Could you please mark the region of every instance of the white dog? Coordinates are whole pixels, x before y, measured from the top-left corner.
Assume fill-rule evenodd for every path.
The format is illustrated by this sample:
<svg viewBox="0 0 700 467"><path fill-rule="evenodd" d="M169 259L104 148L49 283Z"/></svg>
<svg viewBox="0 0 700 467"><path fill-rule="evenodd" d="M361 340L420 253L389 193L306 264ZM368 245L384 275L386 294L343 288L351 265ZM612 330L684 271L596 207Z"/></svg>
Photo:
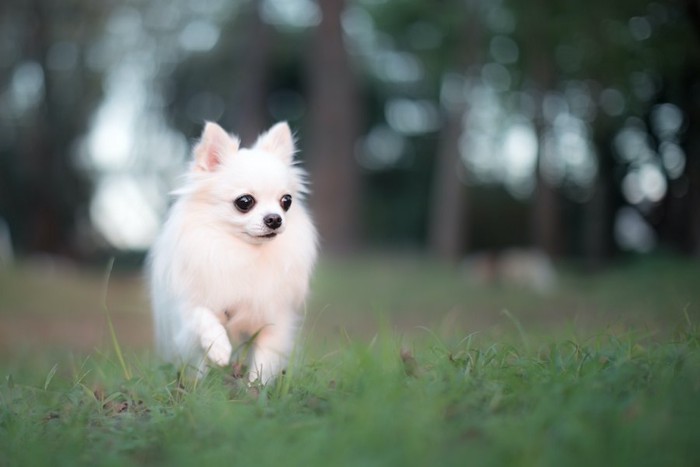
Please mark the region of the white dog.
<svg viewBox="0 0 700 467"><path fill-rule="evenodd" d="M205 374L208 364L228 365L233 351L230 339L240 342L253 338L249 359L250 381L268 382L284 369L293 346L300 316L299 311L307 295L309 280L317 254L317 233L302 201L306 191L303 172L293 161L295 150L292 133L287 123L279 123L263 134L251 148L239 148L239 140L214 123L207 123L193 153L193 160L182 187L174 192L177 197L163 228L149 255L150 283L157 350L167 361L195 368L198 376Z"/></svg>

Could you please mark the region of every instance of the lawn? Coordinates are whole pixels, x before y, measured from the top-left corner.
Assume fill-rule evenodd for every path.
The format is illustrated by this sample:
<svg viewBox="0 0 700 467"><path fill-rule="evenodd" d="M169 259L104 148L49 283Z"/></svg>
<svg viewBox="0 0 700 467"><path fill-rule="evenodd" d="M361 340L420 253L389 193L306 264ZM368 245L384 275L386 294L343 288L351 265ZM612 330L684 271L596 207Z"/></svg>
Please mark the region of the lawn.
<svg viewBox="0 0 700 467"><path fill-rule="evenodd" d="M325 261L319 267L299 349L286 375L267 387L249 387L229 369L215 370L201 382L179 381L177 369L160 363L150 354L147 337L132 339L128 335L148 323L147 306L138 281L126 273L114 273L106 300L116 328L116 345L111 339L101 302L101 276L80 272L46 278L25 267L0 273L0 331L23 319L30 328L14 327L12 333L28 333L4 344L0 360L0 465L9 465L355 465L660 465L700 465L697 434L700 429L699 271L697 263L670 258L628 263L593 276L565 270L557 290L546 296L506 284L476 287L449 267L414 258L362 258L349 262ZM85 322L91 315L102 325L92 348L72 341L81 336L44 333L43 342L31 339L32 318L50 329L57 322Z"/></svg>

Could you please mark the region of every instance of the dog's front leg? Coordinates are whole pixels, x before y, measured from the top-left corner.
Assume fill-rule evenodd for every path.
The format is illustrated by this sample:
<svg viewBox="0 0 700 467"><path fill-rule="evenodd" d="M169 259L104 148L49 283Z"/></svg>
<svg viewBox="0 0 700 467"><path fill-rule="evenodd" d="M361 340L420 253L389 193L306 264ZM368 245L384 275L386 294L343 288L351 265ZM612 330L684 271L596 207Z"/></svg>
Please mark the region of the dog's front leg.
<svg viewBox="0 0 700 467"><path fill-rule="evenodd" d="M212 311L204 307L196 307L192 312L188 320L188 328L193 331L197 340L208 360L219 366L224 366L229 363L232 349L226 330L217 317Z"/></svg>

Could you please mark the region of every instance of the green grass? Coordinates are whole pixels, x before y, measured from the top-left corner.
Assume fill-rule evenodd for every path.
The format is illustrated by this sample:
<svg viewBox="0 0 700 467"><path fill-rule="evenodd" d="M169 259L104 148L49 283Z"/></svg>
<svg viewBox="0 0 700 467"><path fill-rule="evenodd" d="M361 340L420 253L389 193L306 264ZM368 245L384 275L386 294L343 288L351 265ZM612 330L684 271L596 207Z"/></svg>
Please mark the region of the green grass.
<svg viewBox="0 0 700 467"><path fill-rule="evenodd" d="M101 356L54 362L50 358L28 369L19 362L5 371L0 394L0 465L319 465L583 465L698 465L697 433L700 428L700 359L698 330L690 326L668 342L648 342L641 337L605 334L580 342L563 338L537 344L494 342L489 344L467 337L458 342L444 342L434 336L411 344L385 331L369 344L345 342L323 356L304 356L283 378L266 388L250 388L221 369L195 386L192 382L178 382L174 367L160 366L146 356L126 356L132 377L128 380L115 357Z"/></svg>
<svg viewBox="0 0 700 467"><path fill-rule="evenodd" d="M403 333L414 334L416 327L428 327L441 335L455 333L463 335L473 332L511 333L513 323L504 316L504 309L513 314L529 332L537 335L559 333L564 328L572 328L583 337L613 327L619 332L632 328L668 335L684 317L685 312L700 323L700 263L696 260L660 256L641 260L630 260L595 274L582 272L571 265L560 268L558 286L550 294L539 294L531 290L511 284L476 284L469 282L466 271L430 261L413 258L362 257L339 264L335 262L322 262L315 276L309 310L310 322L324 334L331 330L346 330L352 335L371 339L382 320L387 320Z"/></svg>
<svg viewBox="0 0 700 467"><path fill-rule="evenodd" d="M641 264L632 264L594 276L565 273L560 289L549 297L514 288L468 286L447 267L420 261L361 260L343 264L323 263L317 274L301 346L287 374L267 387L249 387L229 369L212 371L202 382L178 381L177 369L160 363L146 350L124 347L119 328L113 343L107 330L103 347L87 354L55 347L18 352L0 359L0 465L238 465L331 466L355 465L593 466L700 466L697 434L700 430L700 330L696 324L698 311L697 263L661 259ZM16 291L5 303L0 295L0 316L8 319L23 302ZM100 314L99 278L87 282ZM80 285L71 282L71 300L79 300ZM31 297L37 307L52 297ZM119 293L130 290L116 279ZM116 295L125 304L139 301Z"/></svg>

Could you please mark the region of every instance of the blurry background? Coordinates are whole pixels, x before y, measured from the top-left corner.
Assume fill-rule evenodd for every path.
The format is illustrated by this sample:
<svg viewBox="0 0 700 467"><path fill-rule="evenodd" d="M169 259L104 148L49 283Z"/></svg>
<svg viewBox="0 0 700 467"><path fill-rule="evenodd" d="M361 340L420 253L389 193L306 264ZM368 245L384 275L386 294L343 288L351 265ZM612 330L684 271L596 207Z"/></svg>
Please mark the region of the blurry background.
<svg viewBox="0 0 700 467"><path fill-rule="evenodd" d="M153 1L5 0L0 6L0 271L0 308L33 323L49 309L95 310L101 281L80 266L92 265L98 273L108 257L116 256L116 269L137 272L168 208L171 190L206 119L217 122L249 143L273 122L287 119L296 133L304 165L311 173L313 192L309 200L322 236L324 254L340 259L363 252L382 253L382 261L321 274L318 308L342 301L326 278L338 273L338 284L352 284L347 274L362 275L401 253L417 253L438 265L457 264L448 277L467 274L479 285L522 279L539 292L552 290L556 264L602 273L622 259L673 255L680 266L663 266L671 276L685 270L690 294L700 252L700 2L693 0L544 1L482 0L322 0L157 0ZM123 308L148 313L145 300L128 301L140 280L129 275L114 280L131 291L116 295ZM36 331L0 318L0 333L7 339ZM92 284L75 292L75 300L60 296L73 286L55 281L69 270L78 277L69 284ZM680 293L676 310L693 300ZM405 263L381 276L406 270ZM53 283L58 297L46 292Z"/></svg>

